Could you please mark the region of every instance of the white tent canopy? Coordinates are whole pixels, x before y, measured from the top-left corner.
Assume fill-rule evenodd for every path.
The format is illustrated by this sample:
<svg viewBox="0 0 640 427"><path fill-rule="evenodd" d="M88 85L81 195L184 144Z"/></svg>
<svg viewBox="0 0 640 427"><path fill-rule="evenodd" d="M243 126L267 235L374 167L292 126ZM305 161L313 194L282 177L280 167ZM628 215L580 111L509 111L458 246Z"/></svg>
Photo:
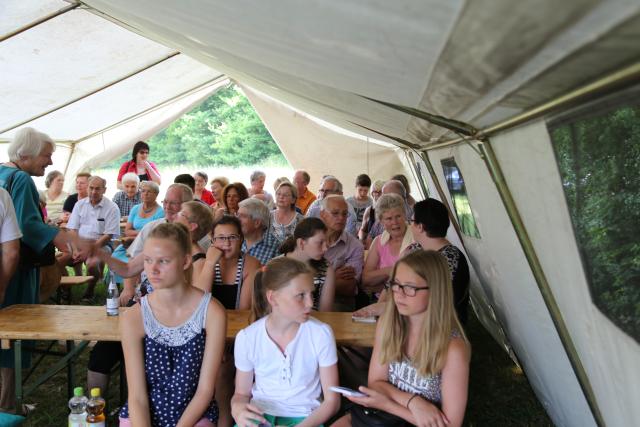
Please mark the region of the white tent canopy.
<svg viewBox="0 0 640 427"><path fill-rule="evenodd" d="M477 197L473 213L483 229L484 239L463 238L470 258L487 292L489 323L504 323L507 339L511 336L533 386L555 423L563 425L594 425L593 417L529 268L488 174L471 147L433 148L457 135L392 106L402 106L463 121L479 128L494 126L621 70L636 69L640 61L640 2L632 0L592 0L517 2L506 0L350 0L313 2L240 0L233 2L209 0L87 0L81 4L60 0L0 1L0 141L6 141L19 127L32 125L50 134L58 143L53 165L69 174L107 161L129 150L134 141L149 137L231 80L239 83L292 165L309 169L315 177L332 171L348 185L362 170L383 178L402 171L411 176L405 157L417 149L430 149L433 159L456 158L465 169L471 198ZM630 425L639 418L640 378L634 356L640 355L638 344L616 334L604 320L592 327L598 316L594 308L564 311L604 418L620 425ZM558 172L549 148L548 134L543 118L494 138L505 163L514 165L518 153L528 153L517 170L507 168L513 188L520 184L520 207L532 193L517 174L545 172L547 186L537 197L547 195ZM578 263L566 276L554 275L555 264L545 269L550 278L556 277L556 293L565 307L574 301L571 291L589 300L584 286L568 282L584 275ZM605 335L626 351L614 363L608 363ZM431 190L445 179L439 172L426 179ZM540 167L530 167L543 152L549 160ZM560 217L558 227L566 232L571 221ZM569 245L573 251L572 233L559 233ZM555 251L554 241L537 250ZM546 231L547 222L537 228L539 239ZM413 166L427 169L416 155ZM558 191L554 206L563 206ZM593 340L604 348L591 348ZM530 139L543 145L529 146ZM523 326L532 318L537 324ZM480 285L472 290L481 295Z"/></svg>

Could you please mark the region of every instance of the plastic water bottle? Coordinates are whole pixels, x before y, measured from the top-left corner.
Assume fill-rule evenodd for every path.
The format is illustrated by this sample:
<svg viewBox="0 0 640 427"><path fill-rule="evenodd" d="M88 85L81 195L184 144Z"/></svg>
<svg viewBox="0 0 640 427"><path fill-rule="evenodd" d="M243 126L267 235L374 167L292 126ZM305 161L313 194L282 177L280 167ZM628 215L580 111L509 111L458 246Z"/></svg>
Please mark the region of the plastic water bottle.
<svg viewBox="0 0 640 427"><path fill-rule="evenodd" d="M70 400L68 405L71 411L68 418L68 427L86 427L86 405L88 401L87 397L84 396L83 387L76 387L74 390L74 396Z"/></svg>
<svg viewBox="0 0 640 427"><path fill-rule="evenodd" d="M104 410L106 403L104 399L100 395L100 388L91 388L91 397L88 401L86 405L86 410L87 414L86 419L86 427L106 427L106 418L104 414Z"/></svg>
<svg viewBox="0 0 640 427"><path fill-rule="evenodd" d="M111 278L107 293L106 306L107 316L118 316L119 312L119 295L118 288L113 275L111 275Z"/></svg>

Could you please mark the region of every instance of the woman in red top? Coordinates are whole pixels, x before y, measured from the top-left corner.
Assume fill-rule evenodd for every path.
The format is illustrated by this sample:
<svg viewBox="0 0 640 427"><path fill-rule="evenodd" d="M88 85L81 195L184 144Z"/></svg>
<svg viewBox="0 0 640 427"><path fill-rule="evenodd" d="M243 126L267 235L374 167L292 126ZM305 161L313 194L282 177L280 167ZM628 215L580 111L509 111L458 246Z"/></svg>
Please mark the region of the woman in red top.
<svg viewBox="0 0 640 427"><path fill-rule="evenodd" d="M117 188L122 190L122 176L128 172L132 172L139 176L140 181L152 181L159 185L161 184L161 178L158 170L155 164L147 160L149 153L149 148L148 144L142 141L137 141L133 148L132 155L132 160L123 163L120 168L117 180Z"/></svg>
<svg viewBox="0 0 640 427"><path fill-rule="evenodd" d="M210 191L205 188L208 181L208 176L205 172L199 171L200 172L195 172L193 176L195 181L195 185L194 198L200 200L210 206L214 204L216 201L213 195Z"/></svg>

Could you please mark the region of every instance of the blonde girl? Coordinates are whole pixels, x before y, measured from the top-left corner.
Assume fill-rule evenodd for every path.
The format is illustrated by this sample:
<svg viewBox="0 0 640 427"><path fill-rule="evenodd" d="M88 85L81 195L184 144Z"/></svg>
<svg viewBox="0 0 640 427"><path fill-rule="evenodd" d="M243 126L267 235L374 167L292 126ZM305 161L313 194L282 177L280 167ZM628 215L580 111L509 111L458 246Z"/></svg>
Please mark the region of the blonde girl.
<svg viewBox="0 0 640 427"><path fill-rule="evenodd" d="M334 337L330 327L310 316L313 303L313 283L312 274L306 264L290 258L275 258L269 262L256 282L254 293L254 315L258 320L237 334L235 344L236 383L234 396L231 401L232 415L239 427L249 427L261 423L269 423L273 426L301 426L306 427L323 425L339 408L339 396L329 388L338 384L337 356Z"/></svg>
<svg viewBox="0 0 640 427"><path fill-rule="evenodd" d="M375 342L368 377L369 386L359 388L367 397L349 397L357 404L392 414L413 425L447 427L460 426L463 421L467 399L470 351L469 344L454 310L450 271L445 258L438 251L416 251L400 259L395 265L387 287L392 296L377 326ZM365 425L368 414L356 407L351 412L352 419L342 418L337 425Z"/></svg>
<svg viewBox="0 0 640 427"><path fill-rule="evenodd" d="M206 293L187 282L186 278L191 267L191 243L188 230L184 225L176 223L159 224L152 230L144 245L144 269L155 291L143 297L140 302L123 313L120 323L123 350L125 359L129 398L120 413L120 426L146 426L211 427L217 422L218 410L213 398L216 375L221 362L226 333L226 317L223 307Z"/></svg>

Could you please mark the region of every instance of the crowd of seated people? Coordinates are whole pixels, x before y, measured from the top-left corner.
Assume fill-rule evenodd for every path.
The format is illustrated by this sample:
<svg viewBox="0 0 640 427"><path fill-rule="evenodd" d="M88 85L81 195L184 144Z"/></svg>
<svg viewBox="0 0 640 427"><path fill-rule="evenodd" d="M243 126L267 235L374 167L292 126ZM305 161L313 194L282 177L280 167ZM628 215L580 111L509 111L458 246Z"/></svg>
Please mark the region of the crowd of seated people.
<svg viewBox="0 0 640 427"><path fill-rule="evenodd" d="M25 150L14 149L10 162L0 166L0 186L7 190L17 212L33 211L27 218L45 239L59 249L59 266L86 264L94 278L87 287L84 298L91 299L105 263L122 286L120 305L133 307L122 316L122 343L98 342L91 351L87 376L88 386L106 389L113 366L125 360L130 400L120 411L120 425L251 426L262 423L278 425L460 425L464 416L470 350L463 328L468 304L469 269L463 252L446 239L449 222L447 208L434 198L417 202L410 196L407 178L399 174L385 181L358 174L352 197L343 195L343 184L333 175L323 176L316 196L309 188L310 176L305 170L276 180L273 196L264 189L266 174L255 170L248 179L249 186L219 176L210 180L205 172L178 175L158 203L161 175L156 165L149 161L149 146L141 141L135 144L131 159L123 164L115 184L84 172L76 175L76 193L66 196L62 189L64 176L58 171L49 172L42 195L50 216L44 219L38 210L38 194L29 176L43 176L53 148L47 136L34 130L42 142ZM338 356L331 327L313 318L312 310L354 312L354 316L380 316L367 381L360 389L367 397L349 397L354 404L339 412L341 397L329 388L339 385ZM0 303L35 303L33 297L12 292L16 279L30 283L37 279L20 270L16 273L3 267L0 285ZM225 344L225 310L252 310L254 323L239 333L234 344ZM2 350L2 382L12 386L9 374L13 359ZM108 184L120 188L111 202L103 195ZM0 405L4 408L13 403L1 387ZM15 170L27 172L16 176L14 188L5 184ZM3 230L2 242L15 240L17 233ZM29 201L15 191L18 186L32 191ZM25 218L17 217L25 241ZM44 250L43 242L34 243L34 250ZM5 278L5 270L21 278ZM12 145L26 144L23 139L15 139ZM126 220L122 237L119 224ZM0 214L10 217L7 207Z"/></svg>

